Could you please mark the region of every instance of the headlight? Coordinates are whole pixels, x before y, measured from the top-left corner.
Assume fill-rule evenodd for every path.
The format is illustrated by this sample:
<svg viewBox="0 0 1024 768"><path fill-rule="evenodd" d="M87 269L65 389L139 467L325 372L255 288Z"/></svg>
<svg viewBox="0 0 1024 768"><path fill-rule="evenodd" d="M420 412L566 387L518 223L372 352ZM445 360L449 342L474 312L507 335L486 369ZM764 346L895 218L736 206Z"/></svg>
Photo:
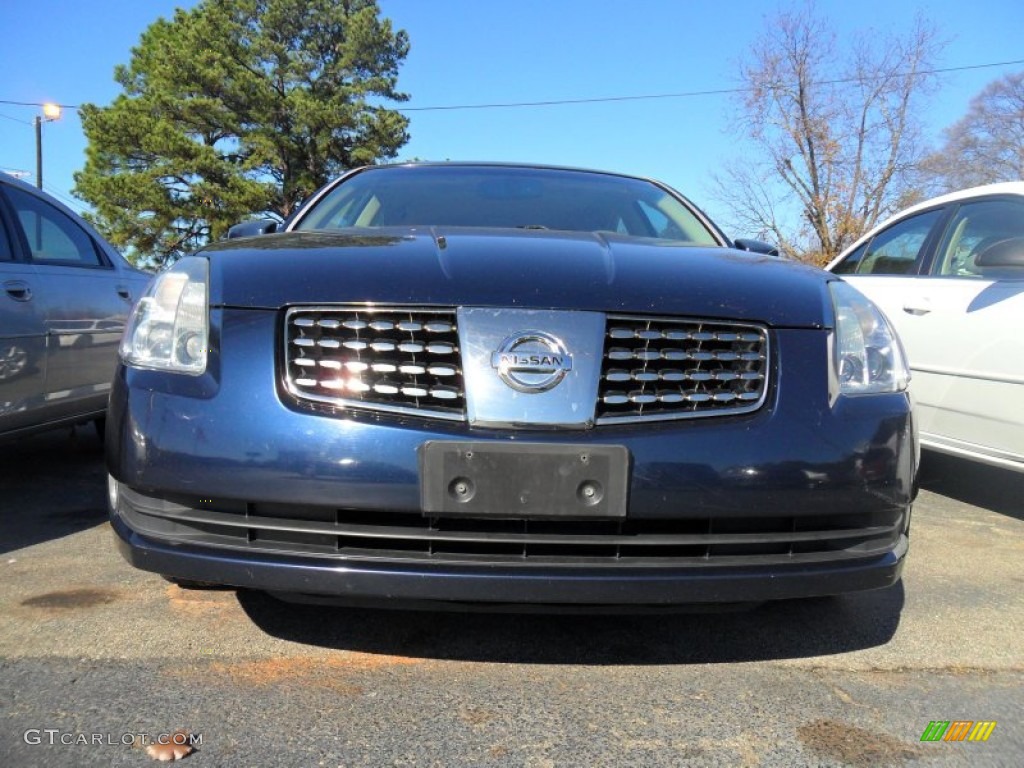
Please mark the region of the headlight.
<svg viewBox="0 0 1024 768"><path fill-rule="evenodd" d="M134 367L199 375L206 369L209 338L208 283L208 263L205 258L182 258L174 267L155 278L144 295L132 310L120 348L121 359L126 364Z"/></svg>
<svg viewBox="0 0 1024 768"><path fill-rule="evenodd" d="M904 391L908 386L910 374L901 344L895 332L882 312L865 297L847 283L837 281L829 283L836 317L834 353L834 364L840 392L844 394L866 394Z"/></svg>

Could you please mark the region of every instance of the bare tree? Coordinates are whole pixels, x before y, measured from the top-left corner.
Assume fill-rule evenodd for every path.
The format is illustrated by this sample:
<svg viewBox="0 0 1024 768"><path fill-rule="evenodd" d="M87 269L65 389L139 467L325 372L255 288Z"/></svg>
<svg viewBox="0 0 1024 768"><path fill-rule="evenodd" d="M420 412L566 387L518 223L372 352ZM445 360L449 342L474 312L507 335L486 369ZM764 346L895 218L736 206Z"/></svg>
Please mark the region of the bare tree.
<svg viewBox="0 0 1024 768"><path fill-rule="evenodd" d="M967 114L945 131L945 140L942 148L927 157L921 167L928 181L929 190L936 194L988 183L1024 179L1024 72L1010 74L989 84L971 101Z"/></svg>
<svg viewBox="0 0 1024 768"><path fill-rule="evenodd" d="M715 194L733 213L738 230L776 240L785 254L811 262L826 263L869 227L904 205L913 191L911 172L920 156L915 108L935 78L928 73L938 47L935 28L919 18L908 36L885 38L875 34L852 38L845 53L829 24L809 5L797 11L778 15L750 51L749 59L741 65L741 78L746 87L734 129L752 143L752 151L715 178Z"/></svg>

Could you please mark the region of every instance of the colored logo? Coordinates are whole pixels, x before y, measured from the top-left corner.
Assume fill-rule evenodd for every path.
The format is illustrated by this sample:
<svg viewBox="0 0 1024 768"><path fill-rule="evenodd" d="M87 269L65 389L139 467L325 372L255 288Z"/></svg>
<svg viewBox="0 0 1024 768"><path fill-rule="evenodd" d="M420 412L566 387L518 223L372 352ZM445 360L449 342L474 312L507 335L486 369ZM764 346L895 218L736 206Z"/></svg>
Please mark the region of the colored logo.
<svg viewBox="0 0 1024 768"><path fill-rule="evenodd" d="M996 721L931 721L922 734L920 741L928 741L932 742L943 741L955 742L970 741L984 742L989 739L997 723Z"/></svg>

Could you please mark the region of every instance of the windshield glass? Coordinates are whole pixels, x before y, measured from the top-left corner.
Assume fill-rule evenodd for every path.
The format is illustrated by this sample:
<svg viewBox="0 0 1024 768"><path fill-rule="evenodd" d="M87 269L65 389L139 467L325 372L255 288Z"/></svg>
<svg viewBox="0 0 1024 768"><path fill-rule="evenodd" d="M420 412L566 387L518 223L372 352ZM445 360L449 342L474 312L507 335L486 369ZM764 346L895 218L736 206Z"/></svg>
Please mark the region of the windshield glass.
<svg viewBox="0 0 1024 768"><path fill-rule="evenodd" d="M424 226L487 227L618 233L622 235L678 241L699 245L717 245L721 242L685 203L651 182L601 173L547 169L468 166L409 166L368 169L339 184L311 207L294 225L294 230L318 230L360 227Z"/></svg>

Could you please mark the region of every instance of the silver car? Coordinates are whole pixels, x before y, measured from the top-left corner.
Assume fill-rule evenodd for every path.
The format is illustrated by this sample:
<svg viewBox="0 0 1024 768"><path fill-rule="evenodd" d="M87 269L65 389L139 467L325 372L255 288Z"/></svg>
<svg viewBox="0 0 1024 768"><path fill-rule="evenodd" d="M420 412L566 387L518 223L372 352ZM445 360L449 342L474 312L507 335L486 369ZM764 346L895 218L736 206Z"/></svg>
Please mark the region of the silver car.
<svg viewBox="0 0 1024 768"><path fill-rule="evenodd" d="M150 275L133 267L90 226L61 203L32 186L0 172L0 438L78 422L103 419L116 363L118 342L133 300L142 294Z"/></svg>

